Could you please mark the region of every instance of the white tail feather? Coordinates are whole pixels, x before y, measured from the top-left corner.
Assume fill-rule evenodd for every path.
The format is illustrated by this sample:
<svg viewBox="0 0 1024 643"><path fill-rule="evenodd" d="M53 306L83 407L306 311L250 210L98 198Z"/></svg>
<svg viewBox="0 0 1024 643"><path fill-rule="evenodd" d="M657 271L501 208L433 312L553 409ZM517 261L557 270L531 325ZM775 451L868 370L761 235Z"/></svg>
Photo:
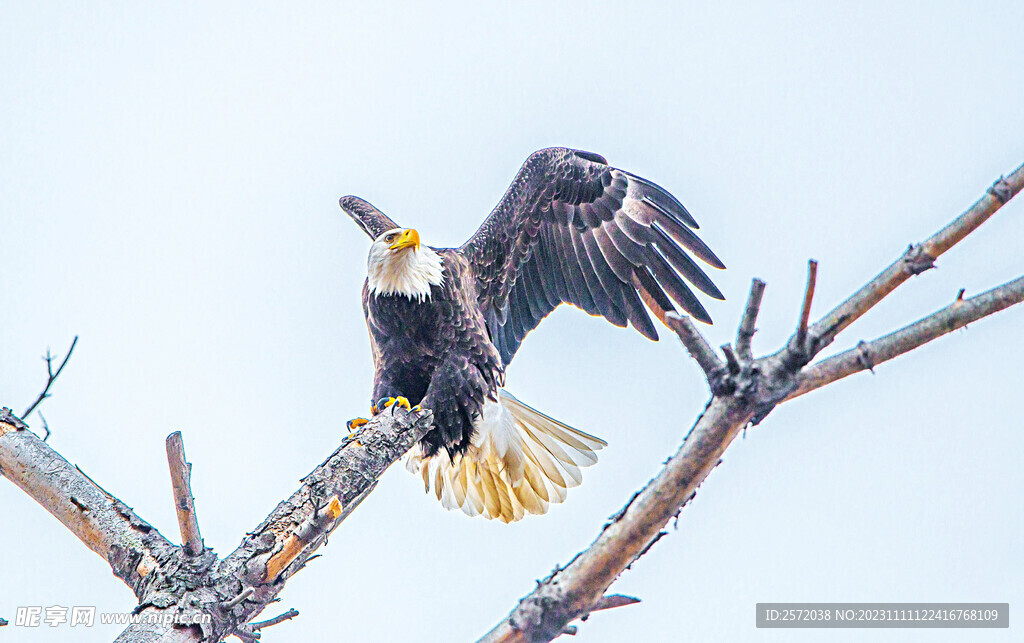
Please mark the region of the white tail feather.
<svg viewBox="0 0 1024 643"><path fill-rule="evenodd" d="M481 515L508 523L522 518L527 514L544 514L552 503L563 502L568 488L578 486L582 480L580 468L597 463L596 451L607 445L605 441L568 426L526 405L504 390L499 388L497 402L489 401L485 403L472 443L465 453L452 460L443 451L432 457L424 457L420 445L415 446L406 457L406 468L411 472L421 474L426 492L433 491L446 509L460 509L469 516Z"/></svg>

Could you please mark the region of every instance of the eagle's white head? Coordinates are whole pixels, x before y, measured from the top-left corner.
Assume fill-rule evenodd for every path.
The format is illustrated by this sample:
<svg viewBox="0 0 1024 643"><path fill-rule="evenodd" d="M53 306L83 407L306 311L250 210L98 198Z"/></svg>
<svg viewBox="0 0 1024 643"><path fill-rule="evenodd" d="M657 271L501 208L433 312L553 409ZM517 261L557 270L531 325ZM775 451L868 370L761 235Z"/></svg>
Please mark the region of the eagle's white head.
<svg viewBox="0 0 1024 643"><path fill-rule="evenodd" d="M418 301L429 299L431 294L430 286L441 284L443 279L443 266L441 256L428 246L421 246L418 232L411 228L396 228L385 232L377 237L372 244L368 255L367 274L369 292L375 296L386 295L403 295Z"/></svg>

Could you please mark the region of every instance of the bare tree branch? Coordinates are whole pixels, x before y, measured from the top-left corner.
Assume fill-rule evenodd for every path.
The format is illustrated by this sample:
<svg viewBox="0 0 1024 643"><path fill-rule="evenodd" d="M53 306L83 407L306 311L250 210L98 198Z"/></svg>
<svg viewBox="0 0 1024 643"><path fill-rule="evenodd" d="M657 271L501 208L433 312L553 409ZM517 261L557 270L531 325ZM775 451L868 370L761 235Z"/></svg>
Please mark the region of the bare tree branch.
<svg viewBox="0 0 1024 643"><path fill-rule="evenodd" d="M171 484L183 547L186 554L192 556L199 554L204 550L204 546L197 520L190 483L191 473L191 465L185 458L182 436L180 431L170 434L166 439L165 444L171 479Z"/></svg>
<svg viewBox="0 0 1024 643"><path fill-rule="evenodd" d="M704 372L709 381L715 377L725 366L715 353L713 348L695 327L688 317L684 317L674 313L667 313L664 322L676 333L687 350Z"/></svg>
<svg viewBox="0 0 1024 643"><path fill-rule="evenodd" d="M45 434L42 438L43 442L47 441L51 434L47 421L41 412L41 411L38 414L42 423Z"/></svg>
<svg viewBox="0 0 1024 643"><path fill-rule="evenodd" d="M291 609L286 612L276 617L251 624L250 626L252 630L257 631L280 623L295 617L300 613L297 610Z"/></svg>
<svg viewBox="0 0 1024 643"><path fill-rule="evenodd" d="M753 416L753 409L731 404L731 398L716 397L700 417L680 449L666 464L654 479L605 526L593 543L570 562L567 567L541 582L538 587L521 601L512 614L481 639L481 643L549 641L558 636L569 622L588 613L622 571L639 557L658 536L664 526L695 494L698 485L717 464L726 447Z"/></svg>
<svg viewBox="0 0 1024 643"><path fill-rule="evenodd" d="M48 376L48 380L43 390L37 398L20 417L27 419L31 412L37 408L46 398L50 397L49 390L54 382L63 370L71 356L78 340L78 336L76 335L67 353L55 373L52 368L53 357L48 349L44 359L47 364Z"/></svg>
<svg viewBox="0 0 1024 643"><path fill-rule="evenodd" d="M29 430L26 425L4 408L0 413L0 472L57 518L89 548L109 562L115 575L126 583L140 599L146 594L161 566L174 557L175 547L150 525L137 516L127 505L98 486L78 468L72 465Z"/></svg>
<svg viewBox="0 0 1024 643"><path fill-rule="evenodd" d="M997 180L975 204L956 219L922 243L910 246L903 255L850 297L826 315L810 329L810 335L819 345L819 350L833 341L836 335L873 307L897 287L911 277L932 268L936 259L976 229L1019 192L1024 186L1024 164L1012 172L1010 176Z"/></svg>
<svg viewBox="0 0 1024 643"><path fill-rule="evenodd" d="M811 307L816 286L818 262L812 259L808 263L808 275L804 298L799 321L795 337L798 344L803 345L806 340ZM741 322L741 333L743 327Z"/></svg>
<svg viewBox="0 0 1024 643"><path fill-rule="evenodd" d="M1024 186L1024 165L1006 179L1000 179L973 207L922 244L910 248L906 254L811 327L806 326L816 278L815 264L810 265L808 284L797 331L782 350L759 359L735 355L728 344L723 349L730 363L725 370L712 366L709 344L687 320L671 320L673 328L707 375L713 397L675 455L668 460L660 472L608 522L591 545L539 584L510 614L482 638L479 643L550 641L564 632L571 620L588 615L620 573L646 552L664 533L661 528L687 504L734 438L749 423L758 423L779 403L792 398L801 383L801 371L819 351L833 341L838 333L913 275L933 266L933 260L984 222ZM928 334L942 333L1018 302L1016 281L1001 288L950 307L973 313L954 323L947 308L921 323L921 328L883 344L904 352L927 341ZM763 288L755 280L736 339L746 353L747 337L751 337ZM828 372L841 370L837 360Z"/></svg>
<svg viewBox="0 0 1024 643"><path fill-rule="evenodd" d="M262 621L242 626L233 633L245 643L252 643L260 639L260 630L280 623L300 615L298 611L294 609L290 609L286 612L281 614L276 617Z"/></svg>
<svg viewBox="0 0 1024 643"><path fill-rule="evenodd" d="M756 331L756 320L758 316L766 283L756 278L752 284L743 316L736 336L736 349L741 360L752 360L752 339Z"/></svg>
<svg viewBox="0 0 1024 643"><path fill-rule="evenodd" d="M828 358L805 368L801 374L798 388L789 395L787 400L794 398L863 370L872 370L875 366L899 356L935 339L965 326L970 323L1024 301L1024 275L1005 284L968 299L957 298L952 304L912 324L870 342L861 342L854 348Z"/></svg>

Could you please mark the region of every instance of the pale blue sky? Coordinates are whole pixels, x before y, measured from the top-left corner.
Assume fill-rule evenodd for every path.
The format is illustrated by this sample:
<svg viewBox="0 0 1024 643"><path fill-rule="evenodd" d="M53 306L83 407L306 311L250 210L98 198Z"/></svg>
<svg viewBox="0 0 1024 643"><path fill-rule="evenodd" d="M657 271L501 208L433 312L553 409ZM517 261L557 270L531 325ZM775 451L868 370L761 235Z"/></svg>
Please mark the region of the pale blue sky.
<svg viewBox="0 0 1024 643"><path fill-rule="evenodd" d="M225 555L338 444L348 418L365 413L373 371L359 300L369 240L336 206L342 194L362 195L433 245L458 245L476 229L530 151L555 144L583 148L663 185L687 204L728 271L714 275L728 301L710 303L712 344L730 342L752 276L768 282L755 348L774 351L795 326L808 257L821 261L815 314L823 313L898 255L970 205L995 178L1024 162L1020 3L647 3L391 4L7 3L0 6L0 288L6 309L0 329L0 403L23 410L43 385L42 353L82 336L74 357L43 410L54 433L49 443L171 538L178 539L162 442L169 431L183 430L203 536ZM785 406L733 445L672 532L612 588L644 603L592 616L576 641L962 641L963 631L759 631L753 628L756 601L1008 601L1019 624L1024 596L1020 547L1024 443L1019 409L1024 311L1015 308L901 359ZM464 641L483 634L555 565L567 562L675 449L708 396L702 376L675 340L654 343L571 309L559 309L527 339L508 375L508 388L525 401L610 443L578 489L546 516L506 525L446 512L399 466L331 539L324 555L291 581L276 608L296 607L302 616L267 632L266 640ZM100 560L18 489L1 482L0 616L12 619L15 605L98 605L101 611L129 611L135 599ZM1024 205L1015 201L924 276L913 280L839 339L838 350L891 330L949 303L961 287L974 294L1023 273ZM118 628L3 629L4 641L111 640ZM1015 628L983 633L985 641L1011 641Z"/></svg>

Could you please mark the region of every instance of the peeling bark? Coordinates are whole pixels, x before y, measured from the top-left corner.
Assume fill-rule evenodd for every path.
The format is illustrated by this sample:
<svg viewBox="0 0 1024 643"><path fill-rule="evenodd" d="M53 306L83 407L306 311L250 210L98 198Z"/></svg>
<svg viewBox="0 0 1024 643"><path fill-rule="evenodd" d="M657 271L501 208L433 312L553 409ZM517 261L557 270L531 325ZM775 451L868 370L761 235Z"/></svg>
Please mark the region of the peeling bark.
<svg viewBox="0 0 1024 643"><path fill-rule="evenodd" d="M163 620L166 614L183 622L210 614L210 623L193 626L176 626L170 623L133 623L116 639L122 642L219 640L233 633L249 641L256 630L274 623L248 625L276 596L330 534L374 488L379 477L431 428L430 411L406 412L395 408L385 411L345 439L335 452L302 480L300 488L274 510L231 554L221 560L208 548L193 556L171 543L138 516L127 505L95 484L91 479L45 444L6 408L0 416L0 471L59 519L91 549L108 560L115 574L134 590L139 601L136 611Z"/></svg>

